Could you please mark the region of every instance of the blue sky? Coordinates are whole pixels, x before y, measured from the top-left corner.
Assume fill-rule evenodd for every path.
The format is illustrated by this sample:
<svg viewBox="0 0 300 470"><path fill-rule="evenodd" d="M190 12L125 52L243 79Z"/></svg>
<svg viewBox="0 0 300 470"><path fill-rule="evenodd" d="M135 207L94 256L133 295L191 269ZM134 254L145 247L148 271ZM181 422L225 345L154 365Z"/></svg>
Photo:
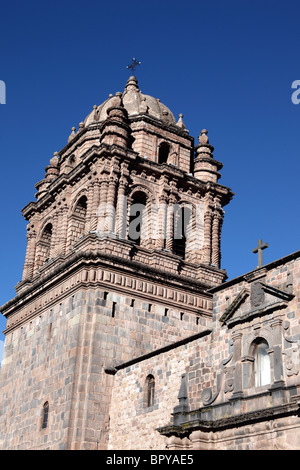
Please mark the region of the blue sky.
<svg viewBox="0 0 300 470"><path fill-rule="evenodd" d="M6 105L0 105L1 202L2 228L0 235L0 305L15 296L14 287L21 278L26 246L26 225L20 211L29 201L34 200L35 184L44 177L44 170L54 152L64 147L72 127L84 119L95 104L100 104L112 93L123 90L129 75L126 66L134 56L142 62L136 73L142 92L157 97L172 110L176 118L183 112L185 125L196 139L202 129L207 128L210 142L215 148L214 157L224 164L220 183L230 187L236 193L233 201L226 208L222 239L222 266L232 278L254 269L258 258L251 252L260 237L270 245L264 252L264 261L268 263L299 249L299 144L300 106L292 103L292 82L300 79L299 42L300 3L296 1L189 1L165 0L113 2L89 1L36 2L30 1L13 1L1 7L1 56L0 79L6 83ZM5 320L0 318L0 331L5 329Z"/></svg>

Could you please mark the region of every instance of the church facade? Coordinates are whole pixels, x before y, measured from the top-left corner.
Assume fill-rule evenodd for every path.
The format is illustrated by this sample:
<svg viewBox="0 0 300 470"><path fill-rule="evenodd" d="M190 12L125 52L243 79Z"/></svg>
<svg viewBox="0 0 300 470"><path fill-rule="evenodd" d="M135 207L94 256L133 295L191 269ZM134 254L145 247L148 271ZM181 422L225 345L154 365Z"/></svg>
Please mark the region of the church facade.
<svg viewBox="0 0 300 470"><path fill-rule="evenodd" d="M136 77L130 76L123 93L118 92L92 111L71 133L66 146L49 161L44 179L36 184L36 199L22 210L27 222L27 246L22 279L16 287L16 296L0 308L6 319L5 346L0 375L0 449L118 450L153 449L189 450L208 449L300 449L300 390L299 371L300 311L299 307L300 251L229 281L221 263L220 241L224 209L235 194L220 182L222 163L215 159L206 129L201 130L197 144L184 125L182 114L177 121L172 112L158 99L141 93Z"/></svg>

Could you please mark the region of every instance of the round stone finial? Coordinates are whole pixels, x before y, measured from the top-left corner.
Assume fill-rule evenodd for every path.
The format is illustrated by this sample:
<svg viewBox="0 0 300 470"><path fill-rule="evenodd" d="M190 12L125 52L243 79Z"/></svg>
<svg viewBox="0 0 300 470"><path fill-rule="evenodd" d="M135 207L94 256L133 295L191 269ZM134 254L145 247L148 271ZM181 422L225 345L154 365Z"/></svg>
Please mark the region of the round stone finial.
<svg viewBox="0 0 300 470"><path fill-rule="evenodd" d="M128 80L127 81L125 88L125 91L139 91L138 81L137 80L135 76L130 76Z"/></svg>
<svg viewBox="0 0 300 470"><path fill-rule="evenodd" d="M185 125L183 121L183 115L181 112L179 115L178 123L177 121L177 126L181 128L182 129L187 131Z"/></svg>
<svg viewBox="0 0 300 470"><path fill-rule="evenodd" d="M45 168L46 172L45 177L47 180L50 180L57 177L59 174L59 156L58 152L54 152L53 156L50 160L50 165Z"/></svg>
<svg viewBox="0 0 300 470"><path fill-rule="evenodd" d="M74 138L76 134L75 133L76 128L74 127L72 127L71 130L72 131L68 139L68 143Z"/></svg>
<svg viewBox="0 0 300 470"><path fill-rule="evenodd" d="M201 133L198 137L200 145L201 144L208 144L209 142L209 140L207 136L208 131L205 129L204 128L201 132Z"/></svg>
<svg viewBox="0 0 300 470"><path fill-rule="evenodd" d="M53 156L50 160L50 164L53 168L53 165L55 168L58 164L59 160L59 156L58 152L54 152L53 155Z"/></svg>
<svg viewBox="0 0 300 470"><path fill-rule="evenodd" d="M56 167L58 164L58 158L59 157L55 156L54 157L50 159L50 166L52 167Z"/></svg>

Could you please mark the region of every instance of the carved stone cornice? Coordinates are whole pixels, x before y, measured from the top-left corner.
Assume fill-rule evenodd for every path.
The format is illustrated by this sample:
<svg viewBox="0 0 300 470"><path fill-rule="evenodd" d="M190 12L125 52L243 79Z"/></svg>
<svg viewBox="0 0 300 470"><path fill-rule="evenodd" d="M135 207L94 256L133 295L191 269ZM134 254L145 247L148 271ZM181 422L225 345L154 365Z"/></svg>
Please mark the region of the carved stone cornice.
<svg viewBox="0 0 300 470"><path fill-rule="evenodd" d="M234 427L244 426L260 422L271 420L282 417L291 416L298 416L300 407L299 397L298 397L290 402L279 405L244 413L233 415L229 415L227 410L227 415L222 418L214 418L212 411L213 407L201 409L189 412L176 413L182 417L177 416L177 421L182 423L178 425L168 425L156 429L160 434L168 437L173 436L183 437L184 436L189 436L193 431L200 430L209 432L213 431L215 432ZM221 409L223 405L215 405L218 410L218 416L222 415Z"/></svg>
<svg viewBox="0 0 300 470"><path fill-rule="evenodd" d="M52 301L57 303L59 298L70 294L73 289L99 287L116 290L129 295L135 295L144 299L147 298L151 301L166 303L174 308L182 309L203 315L211 318L212 295L206 293L207 287L203 282L146 265L133 260L129 257L125 258L106 253L98 249L94 250L90 249L85 251L80 250L67 256L52 261L43 268L47 273L43 275L39 274L32 281L30 285L26 282L19 284L19 294L0 308L2 313L7 317L9 326L9 318L18 311L22 312L29 303L34 303L36 299L42 299L38 302L47 309ZM128 245L128 255L133 245L129 242L120 242L116 239L115 243L120 243ZM165 253L160 254L152 250L154 257L162 257ZM20 313L24 321L26 315ZM143 249L144 251L150 254L150 250ZM104 237L103 242L108 239ZM110 240L110 245L114 244ZM36 310L32 310L33 315Z"/></svg>

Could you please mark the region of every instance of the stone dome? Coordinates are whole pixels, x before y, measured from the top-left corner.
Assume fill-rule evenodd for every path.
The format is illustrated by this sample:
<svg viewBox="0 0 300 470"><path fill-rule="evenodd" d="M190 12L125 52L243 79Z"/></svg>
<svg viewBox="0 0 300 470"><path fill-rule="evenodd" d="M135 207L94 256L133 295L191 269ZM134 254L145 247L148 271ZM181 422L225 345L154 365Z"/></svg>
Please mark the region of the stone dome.
<svg viewBox="0 0 300 470"><path fill-rule="evenodd" d="M128 80L122 95L122 101L124 106L128 113L129 117L132 117L141 114L147 114L150 116L160 120L169 125L171 124L176 125L176 120L171 110L157 99L149 95L142 94L139 88L137 79L132 75ZM84 122L85 127L96 121L100 122L103 121L107 118L107 110L114 105L115 95L109 95L109 97L105 102L98 106L94 106L93 110L87 117Z"/></svg>

